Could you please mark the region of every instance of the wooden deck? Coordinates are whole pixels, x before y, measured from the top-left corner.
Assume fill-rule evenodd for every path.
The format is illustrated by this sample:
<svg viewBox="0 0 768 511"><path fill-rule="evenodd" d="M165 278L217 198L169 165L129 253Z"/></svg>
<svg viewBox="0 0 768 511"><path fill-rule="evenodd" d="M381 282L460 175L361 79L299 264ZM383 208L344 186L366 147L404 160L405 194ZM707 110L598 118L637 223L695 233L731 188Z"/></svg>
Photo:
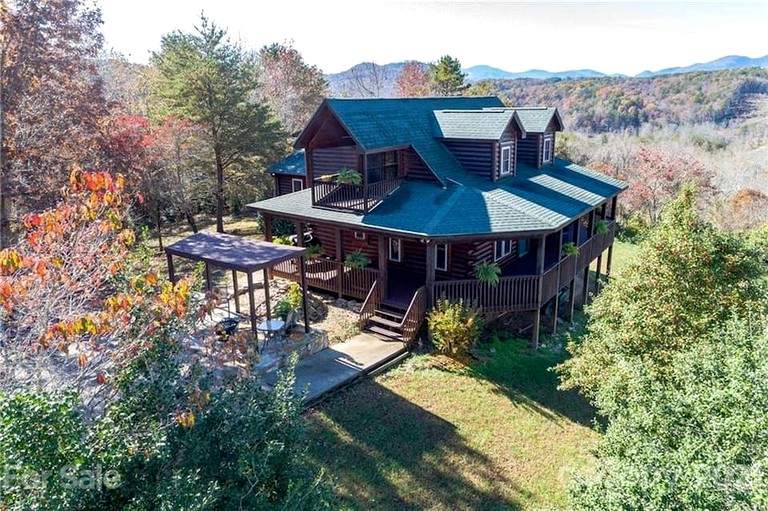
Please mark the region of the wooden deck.
<svg viewBox="0 0 768 511"><path fill-rule="evenodd" d="M473 279L441 281L435 282L433 291L435 299L446 298L450 300L463 299L487 312L528 311L543 306L557 294L561 288L569 284L579 272L587 268L589 264L613 243L615 235L615 223L611 223L607 234L594 236L579 246L579 255L565 257L558 263L547 268L543 275L530 275L502 276L497 286L490 286Z"/></svg>
<svg viewBox="0 0 768 511"><path fill-rule="evenodd" d="M307 286L336 293L343 296L352 297L363 300L378 277L378 271L370 268L345 268L343 264L337 261L321 259L307 262L306 269ZM275 266L272 271L273 275L279 277L298 282L300 281L300 272L294 261L286 261Z"/></svg>

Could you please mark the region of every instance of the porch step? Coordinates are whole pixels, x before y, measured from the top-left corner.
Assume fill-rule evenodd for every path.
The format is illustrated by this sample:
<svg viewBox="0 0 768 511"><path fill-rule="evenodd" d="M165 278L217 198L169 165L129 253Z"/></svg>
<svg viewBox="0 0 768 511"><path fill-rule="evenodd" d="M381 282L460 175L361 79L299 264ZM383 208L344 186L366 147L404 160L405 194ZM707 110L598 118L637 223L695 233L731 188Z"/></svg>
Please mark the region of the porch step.
<svg viewBox="0 0 768 511"><path fill-rule="evenodd" d="M384 337L395 340L402 340L402 334L398 332L395 332L391 330L373 325L370 325L366 327L367 330L375 333Z"/></svg>
<svg viewBox="0 0 768 511"><path fill-rule="evenodd" d="M370 317L370 321L380 324L390 328L399 329L401 328L399 321L393 321L384 317L379 316L375 315Z"/></svg>
<svg viewBox="0 0 768 511"><path fill-rule="evenodd" d="M389 319L390 321L395 322L399 325L402 320L404 316L404 313L387 309L376 309L373 317L377 317L385 319Z"/></svg>

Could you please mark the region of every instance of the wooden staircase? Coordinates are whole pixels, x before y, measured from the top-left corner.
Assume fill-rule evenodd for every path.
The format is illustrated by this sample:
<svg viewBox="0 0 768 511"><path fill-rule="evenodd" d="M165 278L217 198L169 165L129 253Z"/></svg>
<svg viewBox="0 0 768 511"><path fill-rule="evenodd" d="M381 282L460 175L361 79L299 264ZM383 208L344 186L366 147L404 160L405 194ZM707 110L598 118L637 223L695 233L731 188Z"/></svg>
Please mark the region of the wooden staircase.
<svg viewBox="0 0 768 511"><path fill-rule="evenodd" d="M360 327L386 339L397 340L407 344L415 338L421 326L425 319L427 302L425 286L417 289L408 307L404 308L394 303L388 303L382 299L378 279L373 285L362 307L359 322Z"/></svg>
<svg viewBox="0 0 768 511"><path fill-rule="evenodd" d="M374 310L374 314L370 317L365 329L384 337L394 340L398 340L403 341L403 321L407 311L398 307L382 303Z"/></svg>

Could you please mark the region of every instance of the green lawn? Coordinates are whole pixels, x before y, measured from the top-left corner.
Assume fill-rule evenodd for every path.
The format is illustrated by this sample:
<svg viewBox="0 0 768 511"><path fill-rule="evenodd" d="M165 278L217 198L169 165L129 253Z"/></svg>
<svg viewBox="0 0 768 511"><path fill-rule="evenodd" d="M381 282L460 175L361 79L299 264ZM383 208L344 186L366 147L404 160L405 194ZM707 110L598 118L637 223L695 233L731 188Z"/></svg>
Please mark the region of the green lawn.
<svg viewBox="0 0 768 511"><path fill-rule="evenodd" d="M309 413L313 457L331 476L340 509L539 509L566 504L566 487L572 471L591 463L590 451L599 435L590 428L593 411L577 394L557 391L557 376L547 369L562 360L562 355L548 353L531 354L525 341L509 340L484 347L480 360L466 367L434 355L418 355L383 376L357 384Z"/></svg>

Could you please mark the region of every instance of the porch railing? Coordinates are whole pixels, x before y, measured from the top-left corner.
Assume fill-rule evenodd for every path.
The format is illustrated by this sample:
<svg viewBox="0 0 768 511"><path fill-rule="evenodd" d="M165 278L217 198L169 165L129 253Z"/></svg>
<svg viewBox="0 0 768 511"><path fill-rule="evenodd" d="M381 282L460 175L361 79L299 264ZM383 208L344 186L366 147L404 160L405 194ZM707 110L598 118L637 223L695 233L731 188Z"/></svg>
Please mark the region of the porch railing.
<svg viewBox="0 0 768 511"><path fill-rule="evenodd" d="M607 248L612 244L615 238L616 230L616 223L612 220L608 222L608 232L604 234L595 234L579 246L579 253L577 257L576 271L583 270Z"/></svg>
<svg viewBox="0 0 768 511"><path fill-rule="evenodd" d="M415 293L401 323L403 341L407 346L416 336L421 326L425 320L427 309L427 291L425 286L421 286Z"/></svg>
<svg viewBox="0 0 768 511"><path fill-rule="evenodd" d="M341 262L323 259L306 262L306 277L308 286L363 300L378 277L378 270L367 268L346 268ZM280 263L273 267L272 271L273 275L300 283L300 271L294 259Z"/></svg>
<svg viewBox="0 0 768 511"><path fill-rule="evenodd" d="M434 295L436 299L445 298L454 301L461 299L489 312L498 312L516 310L529 310L538 307L538 291L539 275L523 276L501 277L498 284L494 286L482 283L474 279L439 281L434 283Z"/></svg>
<svg viewBox="0 0 768 511"><path fill-rule="evenodd" d="M375 314L375 310L379 307L382 299L381 292L381 287L378 278L373 284L362 306L358 323L361 328L365 326L369 319Z"/></svg>
<svg viewBox="0 0 768 511"><path fill-rule="evenodd" d="M365 213L377 205L387 196L402 185L403 178L394 178L372 183L365 186L361 185L343 184L336 182L317 179L313 181L313 201L314 205L331 208Z"/></svg>

